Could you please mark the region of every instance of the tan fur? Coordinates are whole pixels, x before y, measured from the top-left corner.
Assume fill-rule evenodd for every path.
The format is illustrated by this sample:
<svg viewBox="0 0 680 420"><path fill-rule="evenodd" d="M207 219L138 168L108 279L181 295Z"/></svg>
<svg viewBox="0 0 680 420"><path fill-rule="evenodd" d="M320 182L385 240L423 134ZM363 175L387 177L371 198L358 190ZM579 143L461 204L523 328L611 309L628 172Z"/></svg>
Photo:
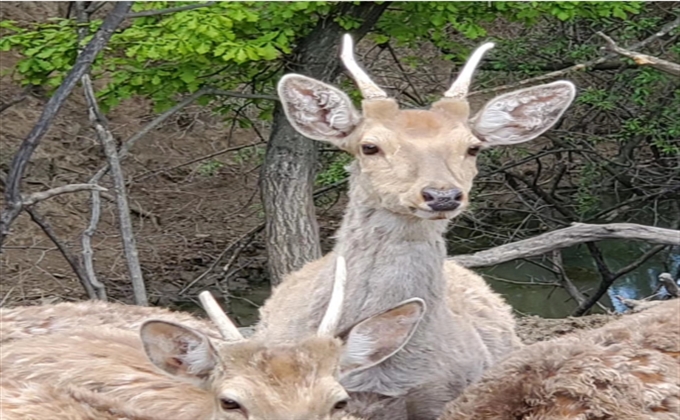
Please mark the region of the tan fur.
<svg viewBox="0 0 680 420"><path fill-rule="evenodd" d="M25 388L41 384L49 384L51 389L22 392L3 383L3 389L9 389L15 403L3 400L3 410L9 415L14 412L19 419L28 409L15 401L40 397L54 405L67 405L74 399L73 390L82 390L79 399L83 409L78 415L59 417L55 415L48 418L71 419L99 418L91 415L87 411L110 413L117 411L130 412L144 413L143 418L183 420L243 419L241 414L220 410L218 398L225 395L238 400L249 409L249 418L261 420L279 418L302 419L329 419L333 403L345 393L335 379L340 341L331 339L313 337L295 346L269 347L257 342L214 343L223 362L201 386L161 373L150 364L141 348L138 333L101 326L95 329L73 330L65 334L58 333L10 342L3 345L0 371L4 382L13 381ZM339 412L332 418L341 418L343 413Z"/></svg>
<svg viewBox="0 0 680 420"><path fill-rule="evenodd" d="M35 336L52 334L85 327L105 326L137 331L143 322L151 318L176 322L199 331L212 338L221 338L214 326L209 322L182 312L172 311L158 307L146 307L127 305L117 303L96 301L85 301L73 303L60 303L52 305L30 306L7 308L0 308L0 343Z"/></svg>
<svg viewBox="0 0 680 420"><path fill-rule="evenodd" d="M443 237L448 220L458 215L467 207L474 177L477 173L475 154L482 147L527 142L550 128L574 99L574 84L562 81L508 93L492 100L473 118L463 92L470 80L464 80L445 98L433 104L429 110L400 110L396 100L387 97L352 60L350 38L346 37L343 58L365 95L362 114L357 111L345 93L329 85L301 75L289 74L281 79L278 89L284 111L293 127L306 137L331 143L356 157L350 168L349 203L332 253L287 276L263 307L256 335L282 341L298 339L317 328L331 292L332 269L339 254L347 260L348 282L339 331L406 298L417 297L425 300L428 310L415 335L400 352L385 362L342 379L343 386L353 393L369 392L404 400L409 420L432 420L438 416L446 403L461 393L465 387L479 379L485 370L521 345L514 331L514 320L509 306L474 273L446 260L446 251Z"/></svg>
<svg viewBox="0 0 680 420"><path fill-rule="evenodd" d="M312 335L292 343L272 345L265 340L226 342L214 336L212 326L187 314L156 308L146 308L101 302L86 302L5 309L0 314L4 334L0 362L1 387L3 394L3 414L11 419L28 418L46 418L43 413L54 412L50 418L80 420L100 418L113 419L160 420L170 418L177 420L228 420L243 419L243 413L221 409L219 401L226 398L237 401L247 412L249 420L286 418L304 420L353 419L333 406L348 396L337 379L342 373L372 365L391 355L410 338L424 312L423 302L413 298L387 311L362 321L348 331L343 339ZM360 412L368 405L366 420L372 420L376 407L382 407L381 415L396 408L374 394L349 403L347 411ZM193 329L178 325L180 321L198 328ZM402 420L400 412L393 416L394 420ZM149 321L149 316L163 319Z"/></svg>
<svg viewBox="0 0 680 420"><path fill-rule="evenodd" d="M440 420L504 420L508 419L527 420L593 420L597 419L636 420L680 420L680 299L662 303L643 312L626 316L601 328L525 347L488 371L480 382L471 386L455 401L449 405Z"/></svg>

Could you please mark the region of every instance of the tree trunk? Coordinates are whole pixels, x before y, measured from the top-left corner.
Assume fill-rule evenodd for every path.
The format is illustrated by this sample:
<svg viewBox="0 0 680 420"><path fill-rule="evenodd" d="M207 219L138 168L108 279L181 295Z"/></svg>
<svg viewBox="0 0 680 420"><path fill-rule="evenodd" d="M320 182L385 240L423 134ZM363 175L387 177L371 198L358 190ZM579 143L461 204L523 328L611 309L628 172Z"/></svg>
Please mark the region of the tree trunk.
<svg viewBox="0 0 680 420"><path fill-rule="evenodd" d="M285 275L300 268L306 263L321 257L318 228L316 221L312 193L317 161L317 148L315 142L300 135L290 126L281 107L278 103L274 112L273 128L268 144L260 179L262 199L266 217L266 241L271 285L278 285ZM352 33L356 41L365 35L379 18L389 3L376 4L372 2L363 2L357 5L342 2L329 17L319 22L314 30L299 43L285 73L300 73L327 82L332 82L340 72L339 45L342 35L346 32L332 19L337 16L346 16L361 20L363 25Z"/></svg>

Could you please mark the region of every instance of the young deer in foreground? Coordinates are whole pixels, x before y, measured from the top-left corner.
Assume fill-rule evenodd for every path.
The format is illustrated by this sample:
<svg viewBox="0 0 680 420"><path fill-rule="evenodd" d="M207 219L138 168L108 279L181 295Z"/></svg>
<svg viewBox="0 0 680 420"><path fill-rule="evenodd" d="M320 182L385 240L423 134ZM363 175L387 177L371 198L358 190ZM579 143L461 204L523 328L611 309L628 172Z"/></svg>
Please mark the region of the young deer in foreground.
<svg viewBox="0 0 680 420"><path fill-rule="evenodd" d="M349 419L345 414L347 394L337 379L380 363L389 358L409 340L426 310L423 301L417 298L405 301L384 312L361 321L336 338L334 334L342 305L345 279L344 260L338 258L338 269L333 293L326 313L316 333L292 343L271 345L264 340L244 340L214 301L204 300L204 304L225 340L211 339L196 330L168 321L153 320L144 322L138 332L102 325L78 328L74 326L42 335L29 336L4 343L0 361L2 399L0 406L3 418L9 420L50 418L80 420L92 419L179 420L271 420L275 419L298 420ZM384 403L369 394L366 399L351 403L374 405ZM86 324L88 318L77 320ZM43 415L53 410L51 417Z"/></svg>
<svg viewBox="0 0 680 420"><path fill-rule="evenodd" d="M527 346L490 369L479 382L471 386L455 401L448 406L440 420L504 420L508 419L527 420L588 420L592 419L633 420L680 420L680 300L665 302L639 313L633 314L594 330Z"/></svg>
<svg viewBox="0 0 680 420"><path fill-rule="evenodd" d="M449 90L427 110L400 110L396 101L375 85L354 60L351 36L345 35L342 60L363 94L363 115L357 111L346 94L332 86L298 74L285 75L279 83L278 92L289 121L298 132L309 138L329 142L357 158L350 167L349 202L333 252L287 276L261 310L261 321L255 334L286 341L306 336L319 325L331 292L330 276L338 254L347 259L349 277L339 332L366 317L381 312L408 297L421 297L429 308L415 335L399 353L384 363L348 376L342 382L346 389L355 392L374 390L383 395L407 400L410 419L435 419L445 404L478 379L484 370L521 344L514 331L514 320L509 306L476 274L447 260L443 236L449 220L467 208L472 181L477 172L475 155L486 147L521 143L535 138L554 125L575 97L573 83L561 81L511 92L492 99L472 118L466 98L472 75L482 56L494 44L485 44L474 52Z"/></svg>

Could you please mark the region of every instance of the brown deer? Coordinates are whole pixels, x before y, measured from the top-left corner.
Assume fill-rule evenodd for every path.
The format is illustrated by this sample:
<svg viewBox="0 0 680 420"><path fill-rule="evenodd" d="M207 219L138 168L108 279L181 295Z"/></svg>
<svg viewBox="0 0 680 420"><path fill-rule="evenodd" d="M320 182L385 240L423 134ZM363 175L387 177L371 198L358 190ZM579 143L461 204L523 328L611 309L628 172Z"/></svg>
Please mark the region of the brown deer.
<svg viewBox="0 0 680 420"><path fill-rule="evenodd" d="M350 168L349 202L333 252L287 276L261 310L261 321L255 334L284 341L304 337L317 327L325 310L331 290L330 278L337 254L347 258L349 277L339 332L366 317L383 311L408 297L421 297L429 308L415 335L401 351L384 363L348 376L341 382L351 392L361 392L370 389L394 398L407 398L410 419L435 419L443 407L467 386L479 379L485 369L519 346L510 307L476 274L447 260L443 236L449 220L467 208L472 181L477 172L475 155L483 148L526 142L540 135L556 123L575 97L575 86L566 80L519 90L494 98L472 117L466 97L472 75L482 56L494 44L485 44L474 52L449 90L427 110L400 110L396 100L388 97L355 62L351 36L345 35L341 59L361 90L363 114L358 112L347 95L335 87L299 74L283 76L278 86L278 93L289 121L298 132L309 138L328 142L356 157Z"/></svg>
<svg viewBox="0 0 680 420"><path fill-rule="evenodd" d="M480 381L472 385L456 400L447 407L440 420L537 420L541 419L566 420L614 419L619 420L680 420L680 300L665 302L639 313L629 315L597 329L524 347L489 370Z"/></svg>
<svg viewBox="0 0 680 420"><path fill-rule="evenodd" d="M327 311L316 333L295 342L271 345L265 340L244 340L224 313L203 293L202 300L224 339L213 339L194 329L166 320L147 320L138 332L106 325L71 327L49 333L27 336L4 343L0 361L3 419L53 418L82 420L92 418L180 420L266 420L279 419L302 420L346 419L347 394L339 382L340 378L387 360L409 340L425 312L424 302L417 298L406 300L382 313L364 319L337 337L334 333L342 306L345 278L344 261L339 258L336 281ZM373 407L384 403L372 393L357 402ZM69 414L40 417L53 408ZM394 418L403 418L403 407L390 406L395 409Z"/></svg>

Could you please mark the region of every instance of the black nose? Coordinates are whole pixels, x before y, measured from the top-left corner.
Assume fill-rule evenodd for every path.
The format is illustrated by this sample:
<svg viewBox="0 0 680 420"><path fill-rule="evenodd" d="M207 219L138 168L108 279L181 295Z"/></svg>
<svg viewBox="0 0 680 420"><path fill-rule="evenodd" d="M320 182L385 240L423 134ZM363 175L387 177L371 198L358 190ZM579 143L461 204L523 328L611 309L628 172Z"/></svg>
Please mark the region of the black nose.
<svg viewBox="0 0 680 420"><path fill-rule="evenodd" d="M451 211L457 209L460 205L464 195L462 191L456 188L445 190L441 190L433 188L426 188L422 190L422 196L426 204L434 211Z"/></svg>

